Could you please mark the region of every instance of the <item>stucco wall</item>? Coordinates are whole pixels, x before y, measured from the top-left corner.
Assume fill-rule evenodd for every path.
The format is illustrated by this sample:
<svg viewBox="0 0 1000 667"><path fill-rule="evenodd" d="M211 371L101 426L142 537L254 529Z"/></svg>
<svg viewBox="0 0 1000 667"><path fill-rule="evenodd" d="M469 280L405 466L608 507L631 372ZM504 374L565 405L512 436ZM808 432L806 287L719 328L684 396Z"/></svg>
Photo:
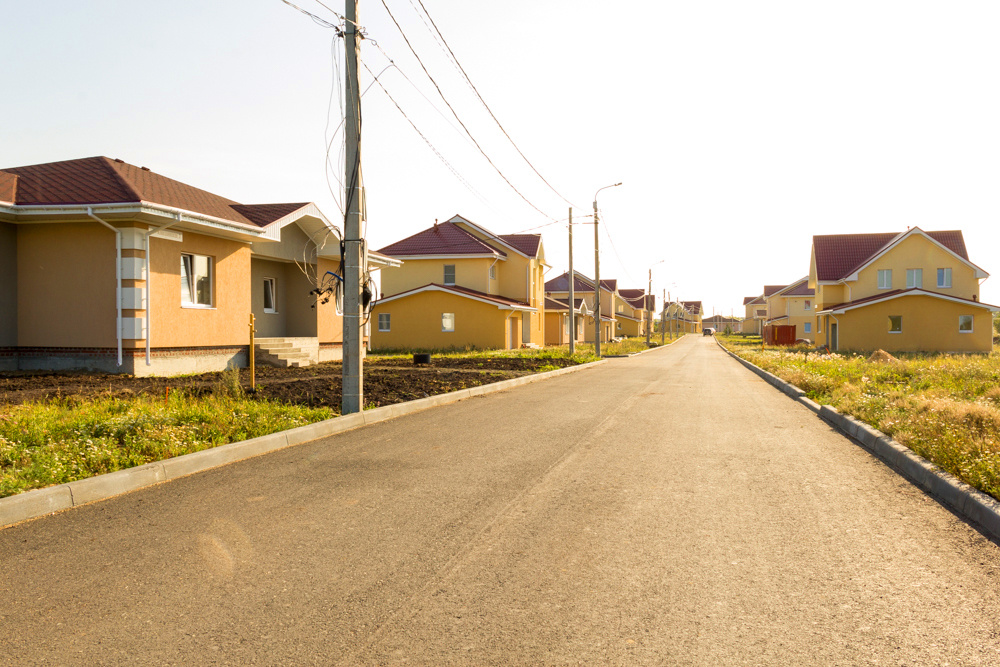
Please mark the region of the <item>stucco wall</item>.
<svg viewBox="0 0 1000 667"><path fill-rule="evenodd" d="M18 277L17 272L17 229L14 225L6 223L0 223L0 347L9 347L17 345L17 326L18 321L17 294Z"/></svg>
<svg viewBox="0 0 1000 667"><path fill-rule="evenodd" d="M916 234L906 239L869 267L859 273L858 281L851 284L851 299L856 300L879 294L888 290L879 290L877 272L881 269L892 269L892 286L888 289L906 289L906 269L922 269L923 288L961 298L972 299L973 295L978 295L978 282L973 269L925 238ZM952 288L937 288L937 268L952 268Z"/></svg>
<svg viewBox="0 0 1000 667"><path fill-rule="evenodd" d="M836 317L839 321L839 349L902 351L947 352L989 352L992 348L992 316L989 310L925 296L905 296L891 301L849 311ZM959 333L959 315L974 315L973 333ZM902 319L902 333L888 333L890 315L900 315Z"/></svg>
<svg viewBox="0 0 1000 667"><path fill-rule="evenodd" d="M484 349L507 349L509 328L505 328L507 316L511 311L499 310L496 306L442 292L424 292L386 303L376 304L371 319L372 349L443 349L473 347ZM391 314L391 332L378 332L378 316L381 312ZM455 332L443 332L441 317L446 312L455 314ZM516 341L520 342L520 330L518 326ZM511 317L519 317L519 313L513 313Z"/></svg>
<svg viewBox="0 0 1000 667"><path fill-rule="evenodd" d="M489 281L489 268L494 258L473 259L407 259L402 266L382 269L381 284L382 292L386 297L433 283L444 284L444 265L455 265L455 285L490 294L503 294L499 289L499 279L503 271L503 261L496 262L498 280ZM524 298L523 289L521 299Z"/></svg>
<svg viewBox="0 0 1000 667"><path fill-rule="evenodd" d="M332 297L327 304L316 303L317 333L320 343L341 343L343 339L343 317L336 312L335 301ZM339 262L320 258L318 265L318 271L321 278L326 271L336 272Z"/></svg>
<svg viewBox="0 0 1000 667"><path fill-rule="evenodd" d="M251 259L252 307L255 318L256 337L281 337L286 336L286 318L288 311L286 297L286 284L285 269L287 264L280 262L264 260L255 257ZM264 282L267 277L273 279L275 284L275 313L264 313Z"/></svg>

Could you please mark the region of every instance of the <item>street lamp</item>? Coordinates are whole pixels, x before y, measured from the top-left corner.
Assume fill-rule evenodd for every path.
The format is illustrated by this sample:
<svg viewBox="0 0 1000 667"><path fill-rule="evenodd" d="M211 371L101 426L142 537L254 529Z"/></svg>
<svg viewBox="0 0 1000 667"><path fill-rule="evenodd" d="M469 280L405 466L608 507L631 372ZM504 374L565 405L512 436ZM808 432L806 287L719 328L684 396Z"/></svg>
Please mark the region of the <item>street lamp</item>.
<svg viewBox="0 0 1000 667"><path fill-rule="evenodd" d="M599 223L597 199L597 195L602 190L622 185L622 182L602 187L595 192L593 203L595 236L595 355L600 357L601 327L600 296L599 251Z"/></svg>
<svg viewBox="0 0 1000 667"><path fill-rule="evenodd" d="M648 348L651 341L652 317L652 305L649 300L652 296L652 267L653 267L665 262L665 260L660 260L649 267L649 277L648 290L646 298L647 325L646 330L646 342Z"/></svg>

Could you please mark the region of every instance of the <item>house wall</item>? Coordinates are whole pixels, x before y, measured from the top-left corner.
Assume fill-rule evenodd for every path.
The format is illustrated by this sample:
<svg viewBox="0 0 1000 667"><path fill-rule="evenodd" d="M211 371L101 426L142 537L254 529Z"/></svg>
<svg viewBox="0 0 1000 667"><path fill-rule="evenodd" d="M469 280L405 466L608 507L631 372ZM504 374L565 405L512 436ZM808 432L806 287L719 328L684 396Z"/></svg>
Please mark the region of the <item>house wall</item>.
<svg viewBox="0 0 1000 667"><path fill-rule="evenodd" d="M568 327L568 314L557 311L547 311L545 313L545 345L551 346L568 344L569 340L566 328Z"/></svg>
<svg viewBox="0 0 1000 667"><path fill-rule="evenodd" d="M232 345L246 345L249 341L248 325L251 308L251 250L249 244L207 236L185 231L182 242L159 238L150 238L151 267L150 305L152 318L150 343L152 347L186 347ZM212 256L214 276L212 308L185 308L181 306L180 257L182 252Z"/></svg>
<svg viewBox="0 0 1000 667"><path fill-rule="evenodd" d="M891 289L906 289L906 269L923 269L923 289L961 298L970 299L979 294L978 283L973 269L950 253L918 234L914 234L903 241L871 265L859 273L857 282L851 283L851 300L857 300L887 291L878 289L877 270L890 268L893 272ZM937 288L937 268L952 268L952 288Z"/></svg>
<svg viewBox="0 0 1000 667"><path fill-rule="evenodd" d="M286 263L252 258L251 263L251 271L252 293L251 297L252 311L255 317L256 336L264 338L269 337L282 337L286 335L286 319L288 311L286 297L286 290L287 280L285 275ZM264 313L263 286L264 278L272 278L275 282L275 313Z"/></svg>
<svg viewBox="0 0 1000 667"><path fill-rule="evenodd" d="M444 265L455 265L455 285L489 294L504 294L502 290L498 292L498 286L502 281L505 261L496 262L498 280L489 281L489 267L493 262L494 258L476 258L474 259L408 259L399 267L390 267L382 270L381 283L381 291L384 296L390 296L433 283L444 284ZM521 295L513 298L524 299L523 276Z"/></svg>
<svg viewBox="0 0 1000 667"><path fill-rule="evenodd" d="M509 349L509 327L507 316L520 320L520 313L499 309L495 306L455 295L441 292L423 292L386 303L376 304L372 316L371 340L373 349L445 349L471 347L483 349ZM446 312L455 314L455 332L441 332L441 315ZM378 332L378 316L381 312L391 314L391 332ZM517 345L522 340L519 322L515 332Z"/></svg>
<svg viewBox="0 0 1000 667"><path fill-rule="evenodd" d="M8 223L0 223L0 347L15 347L18 343L18 312L17 303L18 299L17 288L18 284L17 237L17 227Z"/></svg>
<svg viewBox="0 0 1000 667"><path fill-rule="evenodd" d="M787 311L788 317L787 324L796 326L796 338L803 338L815 342L816 336L815 299L812 296L808 297L789 297L787 300ZM811 331L807 333L805 330L805 323L809 323ZM805 305L808 300L810 307L807 311Z"/></svg>
<svg viewBox="0 0 1000 667"><path fill-rule="evenodd" d="M840 284L836 285L818 285L816 288L816 298L817 304L823 308L840 304L847 301L847 290L845 286Z"/></svg>
<svg viewBox="0 0 1000 667"><path fill-rule="evenodd" d="M944 352L989 352L992 348L992 314L985 308L946 301L926 296L917 295L902 297L885 302L849 311L836 317L839 322L839 350L867 350L882 349L890 352L905 351ZM959 315L974 315L973 333L959 333ZM902 333L888 333L890 315L902 315Z"/></svg>
<svg viewBox="0 0 1000 667"><path fill-rule="evenodd" d="M17 229L17 345L24 347L95 347L109 348L117 346L116 325L116 234L98 224L83 222L45 225L20 225Z"/></svg>
<svg viewBox="0 0 1000 667"><path fill-rule="evenodd" d="M343 340L343 320L342 315L337 313L334 300L333 298L326 304L316 304L317 322L317 335L321 344L334 344L341 345ZM320 277L327 271L335 271L339 263L333 260L321 258L317 264Z"/></svg>

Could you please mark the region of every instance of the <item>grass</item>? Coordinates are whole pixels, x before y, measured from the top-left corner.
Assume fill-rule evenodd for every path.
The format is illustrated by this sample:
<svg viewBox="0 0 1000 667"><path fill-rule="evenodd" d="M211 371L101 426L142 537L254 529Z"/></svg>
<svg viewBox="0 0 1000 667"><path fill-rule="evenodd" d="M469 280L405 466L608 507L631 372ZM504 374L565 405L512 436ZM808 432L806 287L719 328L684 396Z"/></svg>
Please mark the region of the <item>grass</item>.
<svg viewBox="0 0 1000 667"><path fill-rule="evenodd" d="M821 355L804 348L760 348L760 337L719 336L728 348L754 364L801 388L814 401L830 405L878 429L973 487L1000 500L1000 354L979 355L905 354L890 362L870 362L865 354L843 354Z"/></svg>
<svg viewBox="0 0 1000 667"><path fill-rule="evenodd" d="M473 348L455 349L407 349L403 350L393 349L376 350L367 355L367 360L371 363L375 363L382 358L387 359L405 357L409 357L415 352L429 352L436 356L455 358L507 358L570 359L577 363L585 363L597 360L593 353L593 346L589 345L589 350L585 349L583 345L578 345L575 353L570 355L567 347L528 348L512 350L482 350Z"/></svg>

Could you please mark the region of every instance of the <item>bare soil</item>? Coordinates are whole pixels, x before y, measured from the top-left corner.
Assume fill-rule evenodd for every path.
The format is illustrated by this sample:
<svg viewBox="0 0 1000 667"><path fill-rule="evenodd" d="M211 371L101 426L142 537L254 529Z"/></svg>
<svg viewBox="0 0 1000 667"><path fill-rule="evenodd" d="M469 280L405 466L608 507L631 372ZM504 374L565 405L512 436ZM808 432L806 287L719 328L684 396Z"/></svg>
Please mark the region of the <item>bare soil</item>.
<svg viewBox="0 0 1000 667"><path fill-rule="evenodd" d="M364 401L366 406L382 406L492 383L537 372L542 367L576 365L571 359L503 358L462 358L434 357L430 364L417 366L408 358L372 359L364 364ZM204 394L219 390L224 374L218 372L178 377L146 377L84 372L0 372L0 404L17 404L58 398L127 397L142 395L165 396L168 392L180 389L189 393ZM256 370L256 397L312 407L326 406L338 411L341 405L342 367L340 362L329 362L307 367L282 369L259 365ZM250 388L249 369L240 369L240 382L246 391Z"/></svg>

